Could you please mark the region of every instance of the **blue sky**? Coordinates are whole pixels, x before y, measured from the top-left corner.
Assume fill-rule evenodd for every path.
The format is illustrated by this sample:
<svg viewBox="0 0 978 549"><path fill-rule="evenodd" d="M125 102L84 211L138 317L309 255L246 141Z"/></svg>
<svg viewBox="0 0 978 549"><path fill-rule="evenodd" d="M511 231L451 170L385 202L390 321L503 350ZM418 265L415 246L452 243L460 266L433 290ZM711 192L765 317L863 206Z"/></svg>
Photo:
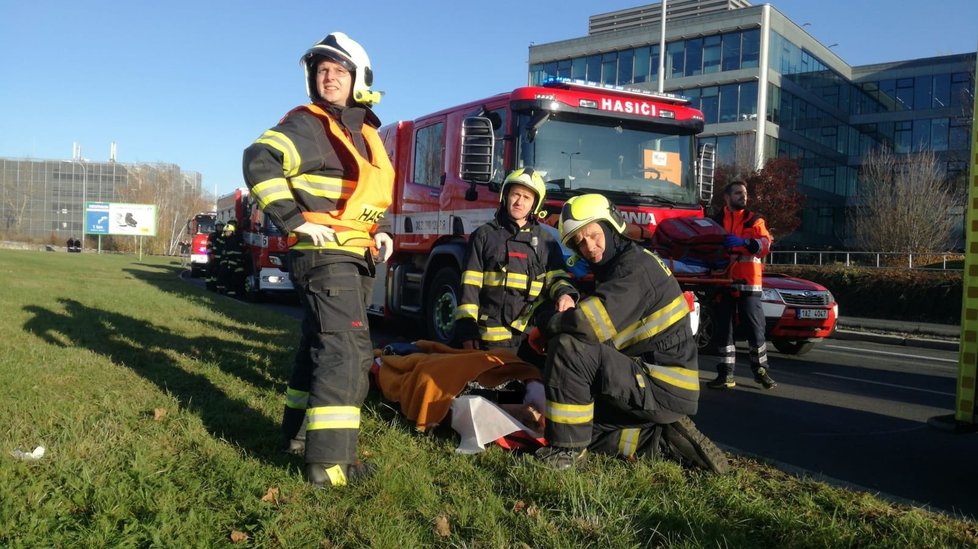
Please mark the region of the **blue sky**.
<svg viewBox="0 0 978 549"><path fill-rule="evenodd" d="M223 194L241 185L240 152L287 111L307 99L298 57L311 45L333 30L344 31L367 48L375 71L375 88L386 93L376 112L385 123L416 116L526 84L528 45L586 36L588 16L651 3L619 0L493 0L485 3L459 0L344 2L220 0L32 0L0 0L0 157L70 159L73 143L80 143L85 159L106 162L112 141L117 144L119 162L168 162L203 174L205 188ZM827 45L837 43L834 49L849 64L863 64L975 51L978 40L978 2L972 0L776 0L771 3Z"/></svg>

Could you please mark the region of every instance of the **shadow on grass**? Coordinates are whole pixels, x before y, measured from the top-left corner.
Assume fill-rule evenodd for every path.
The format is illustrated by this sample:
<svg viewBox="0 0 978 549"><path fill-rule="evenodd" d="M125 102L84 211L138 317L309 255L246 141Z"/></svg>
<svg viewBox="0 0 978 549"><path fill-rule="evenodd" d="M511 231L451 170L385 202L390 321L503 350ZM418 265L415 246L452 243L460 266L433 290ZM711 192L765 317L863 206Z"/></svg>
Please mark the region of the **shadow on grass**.
<svg viewBox="0 0 978 549"><path fill-rule="evenodd" d="M171 355L177 353L217 363L224 371L233 370L230 365L244 363L241 350L228 349L227 341L207 336L189 337L173 333L167 328L104 309L89 307L73 299L59 299L65 312L58 312L35 306L28 306L24 309L33 316L24 326L25 331L33 333L51 345L67 347L62 337L69 337L72 347L83 347L108 358L115 364L127 367L176 399L181 407L197 415L211 434L248 451L263 461L284 466L291 460L280 452L280 432L277 424L249 406L244 400L231 397L204 375L188 372ZM276 383L263 378L265 387L273 387Z"/></svg>

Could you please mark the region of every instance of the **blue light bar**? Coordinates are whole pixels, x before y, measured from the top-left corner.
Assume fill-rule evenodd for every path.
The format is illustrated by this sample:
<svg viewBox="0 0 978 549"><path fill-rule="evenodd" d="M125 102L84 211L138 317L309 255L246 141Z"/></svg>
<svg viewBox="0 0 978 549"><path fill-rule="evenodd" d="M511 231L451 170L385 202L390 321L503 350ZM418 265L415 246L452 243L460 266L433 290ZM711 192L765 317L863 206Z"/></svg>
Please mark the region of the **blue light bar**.
<svg viewBox="0 0 978 549"><path fill-rule="evenodd" d="M659 99L675 103L688 104L690 99L681 95L669 93L661 93L647 90L632 88L625 88L621 86L603 84L595 82L561 77L552 76L545 79L541 84L542 87L574 89L582 89L594 91L612 91L634 95Z"/></svg>

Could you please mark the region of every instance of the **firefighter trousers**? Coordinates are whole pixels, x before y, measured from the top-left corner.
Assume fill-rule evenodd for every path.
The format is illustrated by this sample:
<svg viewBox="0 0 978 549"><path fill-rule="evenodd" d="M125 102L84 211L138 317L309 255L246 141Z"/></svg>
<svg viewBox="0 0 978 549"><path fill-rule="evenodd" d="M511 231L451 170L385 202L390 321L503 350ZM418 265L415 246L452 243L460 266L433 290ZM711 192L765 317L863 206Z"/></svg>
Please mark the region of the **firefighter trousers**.
<svg viewBox="0 0 978 549"><path fill-rule="evenodd" d="M739 313L739 319L744 325L749 348L751 370L755 372L762 367L767 368L767 351L765 335L765 319L760 295L743 292L725 292L720 294L720 299L717 305L717 342L720 359L718 370L721 374L734 375L736 351L734 333L734 327Z"/></svg>
<svg viewBox="0 0 978 549"><path fill-rule="evenodd" d="M337 262L336 258L315 250L293 250L290 255L291 265L290 275L295 286L299 291L304 313L300 342L288 386L282 428L287 439L296 438L305 423L305 461L309 463L342 464L356 462L361 407L369 388L368 373L373 357L366 310L366 304L374 279L365 267L353 262Z"/></svg>
<svg viewBox="0 0 978 549"><path fill-rule="evenodd" d="M685 414L668 408L665 404L669 399L664 397L664 389L654 384L649 377L646 364L638 358L626 356L608 345L585 342L566 334L561 334L547 341L548 356L544 373L544 382L547 401L546 437L550 445L569 448L587 448L604 453L616 453L629 458L646 453L656 439L656 426L675 422Z"/></svg>

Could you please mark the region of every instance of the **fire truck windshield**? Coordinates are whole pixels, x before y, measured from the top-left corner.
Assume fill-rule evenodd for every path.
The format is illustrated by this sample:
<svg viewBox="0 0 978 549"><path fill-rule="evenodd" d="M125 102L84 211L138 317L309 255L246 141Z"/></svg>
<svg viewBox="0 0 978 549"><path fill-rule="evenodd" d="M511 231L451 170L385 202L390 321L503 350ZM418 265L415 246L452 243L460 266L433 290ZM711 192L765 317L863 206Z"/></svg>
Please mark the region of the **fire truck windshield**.
<svg viewBox="0 0 978 549"><path fill-rule="evenodd" d="M208 215L199 215L195 217L196 223L196 229L195 234L207 234L212 233L215 229L215 220L214 216Z"/></svg>
<svg viewBox="0 0 978 549"><path fill-rule="evenodd" d="M532 122L532 113L520 113L517 120L518 150L519 165L532 167L540 172L546 182L548 198L566 198L582 192L605 193L616 202L637 204L651 202L680 205L697 204L694 171L694 136L661 133L662 126L612 118L561 116L536 125L536 132L525 131Z"/></svg>

